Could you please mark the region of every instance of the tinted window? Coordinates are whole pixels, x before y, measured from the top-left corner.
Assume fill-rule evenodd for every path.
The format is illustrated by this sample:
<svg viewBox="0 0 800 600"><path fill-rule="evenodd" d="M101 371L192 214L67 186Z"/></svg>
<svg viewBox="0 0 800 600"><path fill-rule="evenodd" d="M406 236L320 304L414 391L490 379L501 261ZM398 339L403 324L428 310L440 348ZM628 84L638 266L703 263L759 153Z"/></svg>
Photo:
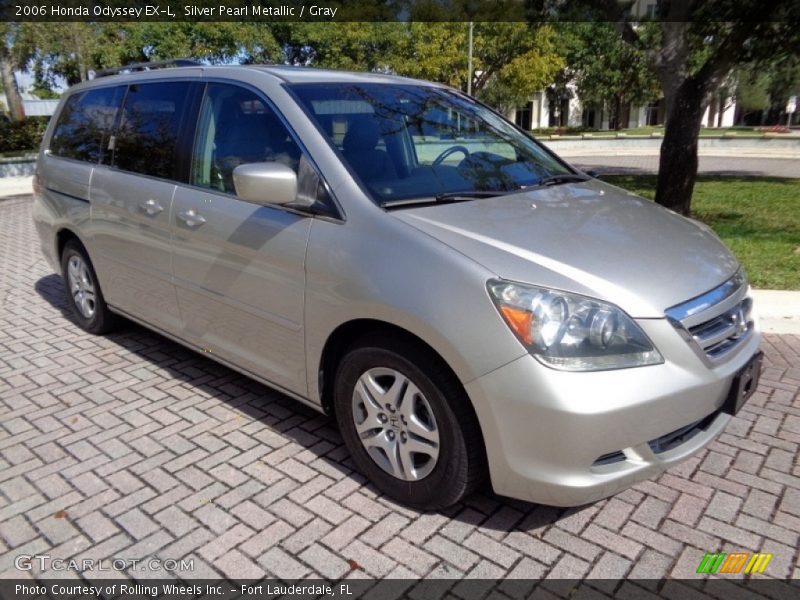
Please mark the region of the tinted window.
<svg viewBox="0 0 800 600"><path fill-rule="evenodd" d="M272 161L284 163L297 172L301 151L277 116L255 93L237 86L213 83L208 85L207 92L201 106L193 154L191 184L235 194L233 183L233 170L241 164Z"/></svg>
<svg viewBox="0 0 800 600"><path fill-rule="evenodd" d="M96 163L100 161L103 152L107 150L108 144L124 90L123 86L112 88L94 89L70 96L59 116L50 145L50 150L55 155Z"/></svg>
<svg viewBox="0 0 800 600"><path fill-rule="evenodd" d="M153 176L172 179L176 178L177 170L179 138L184 111L192 84L185 82L171 82L130 85L126 96L119 127L116 135L114 155L114 165L120 169Z"/></svg>

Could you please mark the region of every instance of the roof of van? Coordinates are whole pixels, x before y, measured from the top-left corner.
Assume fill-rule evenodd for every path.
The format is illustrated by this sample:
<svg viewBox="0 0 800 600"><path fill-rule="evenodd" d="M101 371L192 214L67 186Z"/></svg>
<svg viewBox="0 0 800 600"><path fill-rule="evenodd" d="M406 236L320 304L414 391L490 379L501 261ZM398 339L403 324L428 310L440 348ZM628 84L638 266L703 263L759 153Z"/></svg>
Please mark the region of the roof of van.
<svg viewBox="0 0 800 600"><path fill-rule="evenodd" d="M148 74L152 76L180 76L190 72L196 73L198 69L202 69L205 75L211 75L215 71L223 72L229 76L233 75L232 71L245 69L262 71L289 83L332 83L336 82L351 83L412 83L418 85L426 85L439 86L436 83L388 74L360 72L299 66L262 64L257 65L205 65L170 67L139 71L122 71L118 73L105 75L92 80L96 82L105 81L111 82L117 78L136 79Z"/></svg>
<svg viewBox="0 0 800 600"><path fill-rule="evenodd" d="M398 83L412 83L434 85L435 83L389 74L360 72L299 66L277 65L247 65L250 67L265 71L292 83L309 82L375 82Z"/></svg>

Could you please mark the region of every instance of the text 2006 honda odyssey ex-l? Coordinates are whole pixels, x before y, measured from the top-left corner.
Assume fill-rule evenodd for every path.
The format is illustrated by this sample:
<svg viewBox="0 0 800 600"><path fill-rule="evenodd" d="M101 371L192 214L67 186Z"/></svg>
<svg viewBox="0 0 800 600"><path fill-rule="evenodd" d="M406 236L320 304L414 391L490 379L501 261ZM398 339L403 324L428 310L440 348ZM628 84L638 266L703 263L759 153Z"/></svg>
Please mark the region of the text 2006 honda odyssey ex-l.
<svg viewBox="0 0 800 600"><path fill-rule="evenodd" d="M185 66L103 76L68 90L45 135L35 181L35 219L45 255L62 274L78 325L93 333L109 332L122 314L318 409L334 415L356 465L386 494L415 507L438 508L455 502L488 478L498 494L554 505L578 505L608 496L694 454L718 435L756 386L760 367L759 338L746 279L737 261L707 227L576 171L486 107L447 87L403 78L298 68Z"/></svg>

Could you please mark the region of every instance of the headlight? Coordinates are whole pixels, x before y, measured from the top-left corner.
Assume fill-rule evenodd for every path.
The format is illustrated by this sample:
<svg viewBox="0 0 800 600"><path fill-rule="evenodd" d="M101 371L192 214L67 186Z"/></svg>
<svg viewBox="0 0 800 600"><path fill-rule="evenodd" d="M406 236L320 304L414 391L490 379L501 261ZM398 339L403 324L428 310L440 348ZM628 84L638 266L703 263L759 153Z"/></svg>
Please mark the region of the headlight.
<svg viewBox="0 0 800 600"><path fill-rule="evenodd" d="M580 295L499 280L490 280L487 285L491 296L501 314L511 329L534 356L546 365L557 369L573 371L588 371L627 368L663 363L663 358L637 324L616 306Z"/></svg>

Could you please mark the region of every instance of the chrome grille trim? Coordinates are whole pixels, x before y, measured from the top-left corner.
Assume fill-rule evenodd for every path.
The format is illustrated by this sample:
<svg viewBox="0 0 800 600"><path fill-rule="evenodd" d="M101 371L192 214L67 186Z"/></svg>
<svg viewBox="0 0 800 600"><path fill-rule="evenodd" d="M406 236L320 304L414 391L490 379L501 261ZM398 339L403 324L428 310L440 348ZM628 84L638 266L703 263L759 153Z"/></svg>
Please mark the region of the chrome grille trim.
<svg viewBox="0 0 800 600"><path fill-rule="evenodd" d="M722 306L729 307L731 299L740 300L747 290L747 282L743 273L740 269L735 275L719 286L701 295L666 310L667 317L680 322L688 327L692 327L706 320L706 313L723 312L717 308Z"/></svg>
<svg viewBox="0 0 800 600"><path fill-rule="evenodd" d="M740 270L730 279L721 285L702 295L667 310L666 315L668 319L706 362L712 366L722 361L751 336L755 326L752 314L752 300L748 295L749 287L743 274Z"/></svg>

